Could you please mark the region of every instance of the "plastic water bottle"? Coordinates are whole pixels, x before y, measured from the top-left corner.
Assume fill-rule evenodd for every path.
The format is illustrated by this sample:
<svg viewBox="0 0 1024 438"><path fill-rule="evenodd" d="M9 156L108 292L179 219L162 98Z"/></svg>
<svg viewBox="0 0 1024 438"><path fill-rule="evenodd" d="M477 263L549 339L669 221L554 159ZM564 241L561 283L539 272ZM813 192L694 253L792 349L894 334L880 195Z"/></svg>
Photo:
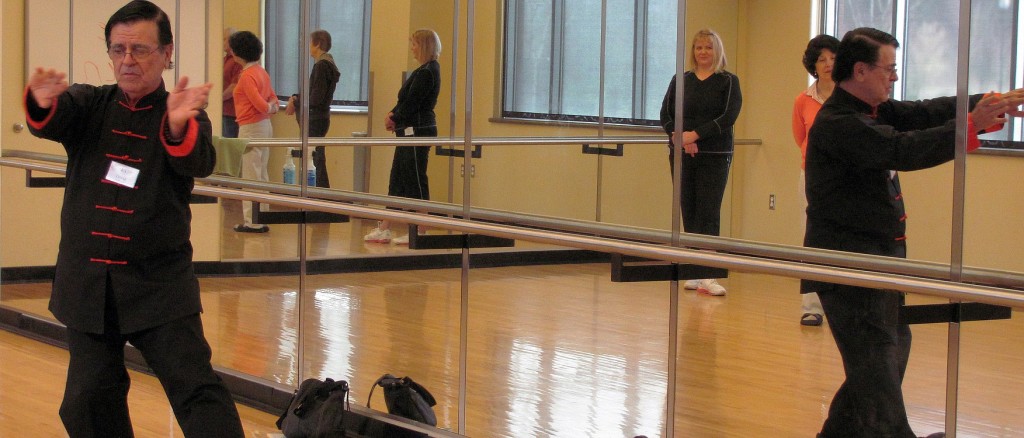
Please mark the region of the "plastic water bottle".
<svg viewBox="0 0 1024 438"><path fill-rule="evenodd" d="M307 185L310 187L316 187L316 168L311 158L308 163L307 172Z"/></svg>
<svg viewBox="0 0 1024 438"><path fill-rule="evenodd" d="M283 168L283 172L282 179L285 184L296 184L296 167L293 158L289 156L286 161Z"/></svg>

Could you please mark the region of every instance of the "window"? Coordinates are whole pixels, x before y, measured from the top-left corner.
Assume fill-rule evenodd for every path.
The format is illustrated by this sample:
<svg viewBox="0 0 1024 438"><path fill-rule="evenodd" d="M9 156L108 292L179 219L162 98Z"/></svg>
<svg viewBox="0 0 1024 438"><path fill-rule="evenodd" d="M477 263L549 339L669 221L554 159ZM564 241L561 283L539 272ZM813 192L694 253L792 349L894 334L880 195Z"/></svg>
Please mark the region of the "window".
<svg viewBox="0 0 1024 438"><path fill-rule="evenodd" d="M957 79L957 45L959 22L959 0L823 0L823 17L824 31L841 38L847 31L864 26L877 28L895 35L901 45L898 55L900 78L893 93L896 99L917 100L956 94ZM1023 47L1013 36L1018 35L1016 27L1022 12L1020 3L1015 0L972 1L970 51L968 91L972 93L986 92L991 90L1004 91L1020 86L1020 71L1015 68ZM1018 127L984 135L985 140L1020 140Z"/></svg>
<svg viewBox="0 0 1024 438"><path fill-rule="evenodd" d="M309 32L319 29L327 30L332 36L331 52L341 73L334 97L333 105L365 108L368 102L369 38L371 0L348 0L341 2L322 0L311 0L312 19ZM301 2L290 0L264 0L265 17L264 64L282 101L292 94L300 91L300 66L296 60L307 60L311 69L313 62L306 46L302 44L301 23Z"/></svg>
<svg viewBox="0 0 1024 438"><path fill-rule="evenodd" d="M604 68L604 116L607 123L657 125L662 98L675 69L677 2L672 0L607 0L606 27L601 29L602 0L510 0L506 2L503 117L577 121L596 121L600 115L601 75L600 43L603 30L605 39Z"/></svg>

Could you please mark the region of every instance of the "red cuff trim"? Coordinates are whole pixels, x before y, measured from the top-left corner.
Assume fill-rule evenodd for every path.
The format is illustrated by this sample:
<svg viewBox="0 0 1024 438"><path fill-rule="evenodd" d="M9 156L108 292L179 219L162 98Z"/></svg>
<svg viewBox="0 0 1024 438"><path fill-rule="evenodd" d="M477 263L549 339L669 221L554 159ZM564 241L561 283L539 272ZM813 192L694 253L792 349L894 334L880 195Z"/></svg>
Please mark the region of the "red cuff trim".
<svg viewBox="0 0 1024 438"><path fill-rule="evenodd" d="M36 121L31 118L28 111L27 104L29 98L30 88L26 85L23 101L23 108L25 112L27 123L34 129L40 130L46 125L47 125L54 115L57 107L58 100L55 97L49 109L49 114L41 121Z"/></svg>
<svg viewBox="0 0 1024 438"><path fill-rule="evenodd" d="M977 149L981 146L980 140L978 138L978 131L974 124L973 119L969 113L968 116L968 136L966 149L968 153ZM1003 128L999 124L999 129Z"/></svg>
<svg viewBox="0 0 1024 438"><path fill-rule="evenodd" d="M167 123L168 119L165 114L161 123L160 134L160 139L168 153L174 157L184 157L189 155L195 147L198 137L198 122L193 118L188 120L186 124L186 129L184 137L180 144L176 145L170 144L165 134L167 131Z"/></svg>

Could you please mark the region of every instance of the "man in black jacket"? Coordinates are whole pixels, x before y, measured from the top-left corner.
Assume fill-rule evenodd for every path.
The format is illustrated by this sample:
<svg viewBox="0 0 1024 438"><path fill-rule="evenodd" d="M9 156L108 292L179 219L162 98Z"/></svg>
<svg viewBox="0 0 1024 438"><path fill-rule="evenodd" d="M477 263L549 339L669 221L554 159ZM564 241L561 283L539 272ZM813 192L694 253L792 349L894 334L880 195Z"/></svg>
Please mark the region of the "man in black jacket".
<svg viewBox="0 0 1024 438"><path fill-rule="evenodd" d="M330 124L330 108L340 76L340 72L336 65L332 56L329 52L332 46L331 34L324 30L317 30L311 33L310 56L314 58L315 62L310 75L309 122L309 137L326 137ZM313 162L316 169L316 186L326 188L330 187L326 165L325 146L316 146L313 155ZM301 127L301 102L300 95L294 93L290 98L286 107L286 114L294 114Z"/></svg>
<svg viewBox="0 0 1024 438"><path fill-rule="evenodd" d="M820 110L810 131L806 163L807 224L804 246L902 258L906 257L905 212L897 172L930 168L955 158L956 103L954 96L915 102L900 102L889 98L894 82L898 79L896 60L897 39L877 29L861 28L846 33L839 47L832 76L839 86ZM804 280L803 289L818 292L834 338L843 359L846 379L835 395L819 437L916 437L908 423L901 387L910 352L911 336L909 325L898 323L898 309L904 302L904 293ZM974 151L980 144L976 134L1000 129L1007 115L1021 116L1022 89L1006 93L971 97L967 149Z"/></svg>
<svg viewBox="0 0 1024 438"><path fill-rule="evenodd" d="M49 310L67 327L70 358L66 388L59 414L70 437L133 437L127 400L130 382L123 358L126 341L137 347L160 381L186 437L243 437L243 430L231 395L211 367L211 350L203 334L199 283L193 271L189 203L194 178L211 174L215 161L210 120L201 109L206 105L211 83L189 88L184 76L169 94L161 77L173 57L173 39L168 15L148 1L133 1L112 14L105 28L107 49L117 80L116 86L68 85L65 73L38 68L31 74L24 100L27 121L33 135L60 142L68 153L67 180L61 219L61 238Z"/></svg>

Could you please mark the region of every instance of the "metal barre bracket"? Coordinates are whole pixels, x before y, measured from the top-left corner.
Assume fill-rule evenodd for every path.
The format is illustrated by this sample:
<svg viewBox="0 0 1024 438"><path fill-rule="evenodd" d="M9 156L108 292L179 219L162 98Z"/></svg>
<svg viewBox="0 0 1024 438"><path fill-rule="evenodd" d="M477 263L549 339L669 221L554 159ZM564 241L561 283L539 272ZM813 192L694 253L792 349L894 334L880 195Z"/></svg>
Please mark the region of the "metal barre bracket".
<svg viewBox="0 0 1024 438"><path fill-rule="evenodd" d="M315 211L294 210L280 211L260 211L260 203L253 201L252 222L259 224L274 224L327 223L346 223L350 221L350 216L334 213Z"/></svg>
<svg viewBox="0 0 1024 438"><path fill-rule="evenodd" d="M418 234L418 226L415 224L409 224L409 249L439 249L484 248L513 247L515 242L513 239L504 238L475 234L456 234L434 235Z"/></svg>
<svg viewBox="0 0 1024 438"><path fill-rule="evenodd" d="M66 187L67 182L66 177L32 177L32 169L26 169L26 187L33 188L61 188Z"/></svg>
<svg viewBox="0 0 1024 438"><path fill-rule="evenodd" d="M917 305L904 305L899 308L899 322L905 324L950 323L959 323L969 321L977 321L1010 319L1013 311L1010 307L974 302L965 302L961 303Z"/></svg>
<svg viewBox="0 0 1024 438"><path fill-rule="evenodd" d="M446 147L439 145L435 147L435 154L440 156L465 157L465 150L461 149L456 149L452 147ZM473 149L470 156L473 158L481 158L482 154L482 145L477 144L473 146Z"/></svg>
<svg viewBox="0 0 1024 438"><path fill-rule="evenodd" d="M582 153L585 154L604 155L611 156L616 156L620 157L624 155L624 143L617 143L615 149L605 148L598 146L593 147L588 144L584 143L582 146Z"/></svg>
<svg viewBox="0 0 1024 438"><path fill-rule="evenodd" d="M678 264L657 260L626 256L619 254L611 254L611 281L616 282L667 281L714 278L728 278L728 269L689 264Z"/></svg>

